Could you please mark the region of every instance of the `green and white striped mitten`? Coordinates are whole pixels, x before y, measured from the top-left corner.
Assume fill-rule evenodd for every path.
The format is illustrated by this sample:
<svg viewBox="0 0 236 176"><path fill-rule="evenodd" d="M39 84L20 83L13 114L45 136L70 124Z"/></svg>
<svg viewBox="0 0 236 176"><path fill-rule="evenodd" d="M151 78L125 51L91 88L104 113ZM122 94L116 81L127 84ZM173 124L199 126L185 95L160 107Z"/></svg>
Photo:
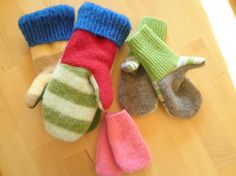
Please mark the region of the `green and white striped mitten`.
<svg viewBox="0 0 236 176"><path fill-rule="evenodd" d="M44 93L43 98L43 103L44 121L45 127L50 134L59 139L70 142L78 140L90 127L98 107L95 92L92 86L90 81L91 73L87 69L81 68L76 68L72 66L65 64L58 63L53 73L52 78L49 83Z"/></svg>
<svg viewBox="0 0 236 176"><path fill-rule="evenodd" d="M141 115L146 114L152 112L156 110L158 106L158 99L153 88L151 83L143 67L139 65L139 61L136 59L132 52L129 53L130 56L121 64L121 72L119 88L119 100L122 106L132 115ZM145 24L155 32L155 34L165 41L166 38L167 26L165 22L152 17L144 17L138 26L137 31L141 29L141 27Z"/></svg>
<svg viewBox="0 0 236 176"><path fill-rule="evenodd" d="M143 27L133 35L127 39L127 42L129 47L146 71L151 81L157 95L159 99L162 103L169 114L175 116L184 117L186 118L195 115L199 108L201 104L201 94L185 76L187 70L201 66L205 63L205 59L201 57L180 56L174 53L147 25L143 25Z"/></svg>

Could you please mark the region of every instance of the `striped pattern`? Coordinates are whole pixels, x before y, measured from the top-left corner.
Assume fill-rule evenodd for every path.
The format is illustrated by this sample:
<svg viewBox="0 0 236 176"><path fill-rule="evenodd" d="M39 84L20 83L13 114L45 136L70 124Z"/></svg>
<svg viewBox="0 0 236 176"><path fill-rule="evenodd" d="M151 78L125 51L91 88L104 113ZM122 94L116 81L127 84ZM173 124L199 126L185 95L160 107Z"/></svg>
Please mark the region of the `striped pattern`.
<svg viewBox="0 0 236 176"><path fill-rule="evenodd" d="M57 41L59 42L55 42L48 44L49 43L37 45L30 48L35 69L36 70L38 75L37 76L32 83L26 94L25 100L26 104L29 108L34 108L41 99L42 94L44 89L48 82L51 78L52 73L61 55L63 50L66 45L67 41Z"/></svg>
<svg viewBox="0 0 236 176"><path fill-rule="evenodd" d="M190 65L194 65L201 64L205 62L205 58L199 57L184 56L180 56L180 57L177 63L177 68L179 68L183 66Z"/></svg>
<svg viewBox="0 0 236 176"><path fill-rule="evenodd" d="M159 86L157 81L153 81L152 84L156 94L158 98L162 104L165 110L170 117L171 115L169 111L167 106L166 105L164 97L163 97Z"/></svg>
<svg viewBox="0 0 236 176"><path fill-rule="evenodd" d="M121 69L126 72L129 73L133 72L138 69L139 65L139 61L136 59L134 58L136 57L132 56L126 59L125 60L121 65Z"/></svg>
<svg viewBox="0 0 236 176"><path fill-rule="evenodd" d="M63 64L58 64L46 89L43 99L43 110L45 121L45 126L49 133L55 137L65 141L73 141L77 140L86 133L92 122L97 109L97 105L95 93L93 88L89 80L91 75L89 71L85 69L79 68L74 67Z"/></svg>
<svg viewBox="0 0 236 176"><path fill-rule="evenodd" d="M169 109L167 108L166 103L159 87L159 81L163 79L171 73L175 71L179 68L188 65L197 65L205 63L205 59L201 57L181 56L177 55L173 52L168 47L159 37L158 32L159 30L155 31L152 25L145 24L145 21L140 25L142 28L138 30L135 34L128 39L127 40L128 45L133 53L145 69L148 75L152 82L155 92L159 99L162 103L167 113L170 115ZM150 23L153 24L152 20Z"/></svg>

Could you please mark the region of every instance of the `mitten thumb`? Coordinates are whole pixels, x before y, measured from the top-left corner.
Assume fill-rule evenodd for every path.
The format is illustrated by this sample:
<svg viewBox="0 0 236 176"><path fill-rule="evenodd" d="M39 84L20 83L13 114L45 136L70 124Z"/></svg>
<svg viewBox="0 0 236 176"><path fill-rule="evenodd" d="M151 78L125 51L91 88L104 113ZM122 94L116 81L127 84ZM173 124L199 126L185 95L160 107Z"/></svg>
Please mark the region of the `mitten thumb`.
<svg viewBox="0 0 236 176"><path fill-rule="evenodd" d="M108 109L112 103L113 97L113 93L112 80L110 74L108 70L104 71L103 69L103 72L99 72L95 74L90 77L91 84L92 84L95 91L95 93L97 98L97 102L100 109Z"/></svg>
<svg viewBox="0 0 236 176"><path fill-rule="evenodd" d="M51 73L40 73L34 80L31 85L26 94L25 99L27 107L32 108L34 108L40 100L42 96L42 94L46 86L46 85L51 77Z"/></svg>
<svg viewBox="0 0 236 176"><path fill-rule="evenodd" d="M206 61L206 59L202 57L198 57L186 56L180 56L179 60L177 64L177 68L182 68L186 71L185 72L189 70L190 69L192 69L200 67L204 65Z"/></svg>
<svg viewBox="0 0 236 176"><path fill-rule="evenodd" d="M138 60L133 56L126 58L125 60L121 65L121 69L127 73L131 73L137 70L138 69L140 64Z"/></svg>

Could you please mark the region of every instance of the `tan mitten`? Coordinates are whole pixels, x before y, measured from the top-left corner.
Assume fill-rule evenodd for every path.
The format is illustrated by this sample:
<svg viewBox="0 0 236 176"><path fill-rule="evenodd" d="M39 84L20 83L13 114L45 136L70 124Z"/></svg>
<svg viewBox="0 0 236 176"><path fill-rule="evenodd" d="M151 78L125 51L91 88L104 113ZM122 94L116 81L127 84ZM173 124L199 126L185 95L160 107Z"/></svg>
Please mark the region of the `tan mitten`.
<svg viewBox="0 0 236 176"><path fill-rule="evenodd" d="M67 42L71 35L73 31L74 19L74 8L67 5L58 5L51 7L28 14L21 17L18 22L20 28L30 48L33 62L37 73L37 76L32 83L26 94L26 103L29 108L35 107L40 99L46 85L49 80L54 69L66 46Z"/></svg>

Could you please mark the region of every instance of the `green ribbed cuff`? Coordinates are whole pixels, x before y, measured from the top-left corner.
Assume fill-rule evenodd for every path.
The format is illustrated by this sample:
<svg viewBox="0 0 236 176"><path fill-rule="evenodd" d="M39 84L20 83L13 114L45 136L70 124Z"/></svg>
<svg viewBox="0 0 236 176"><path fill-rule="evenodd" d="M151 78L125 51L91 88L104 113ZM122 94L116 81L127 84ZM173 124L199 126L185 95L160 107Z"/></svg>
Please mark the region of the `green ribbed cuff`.
<svg viewBox="0 0 236 176"><path fill-rule="evenodd" d="M166 39L167 29L167 25L164 21L157 19L153 17L144 17L138 26L137 31L138 31L144 26L142 25L147 25L161 40L165 41Z"/></svg>
<svg viewBox="0 0 236 176"><path fill-rule="evenodd" d="M142 25L147 25L161 40L166 41L167 29L167 24L163 21L153 17L144 17L139 24L137 28L137 32L138 31L144 26ZM133 54L131 50L128 55L131 56L135 55Z"/></svg>
<svg viewBox="0 0 236 176"><path fill-rule="evenodd" d="M152 81L159 81L172 72L176 69L176 65L180 57L173 53L163 41L146 25L144 24L142 28L130 37L127 39L127 43L132 52L135 56L140 62L145 69L151 80Z"/></svg>

